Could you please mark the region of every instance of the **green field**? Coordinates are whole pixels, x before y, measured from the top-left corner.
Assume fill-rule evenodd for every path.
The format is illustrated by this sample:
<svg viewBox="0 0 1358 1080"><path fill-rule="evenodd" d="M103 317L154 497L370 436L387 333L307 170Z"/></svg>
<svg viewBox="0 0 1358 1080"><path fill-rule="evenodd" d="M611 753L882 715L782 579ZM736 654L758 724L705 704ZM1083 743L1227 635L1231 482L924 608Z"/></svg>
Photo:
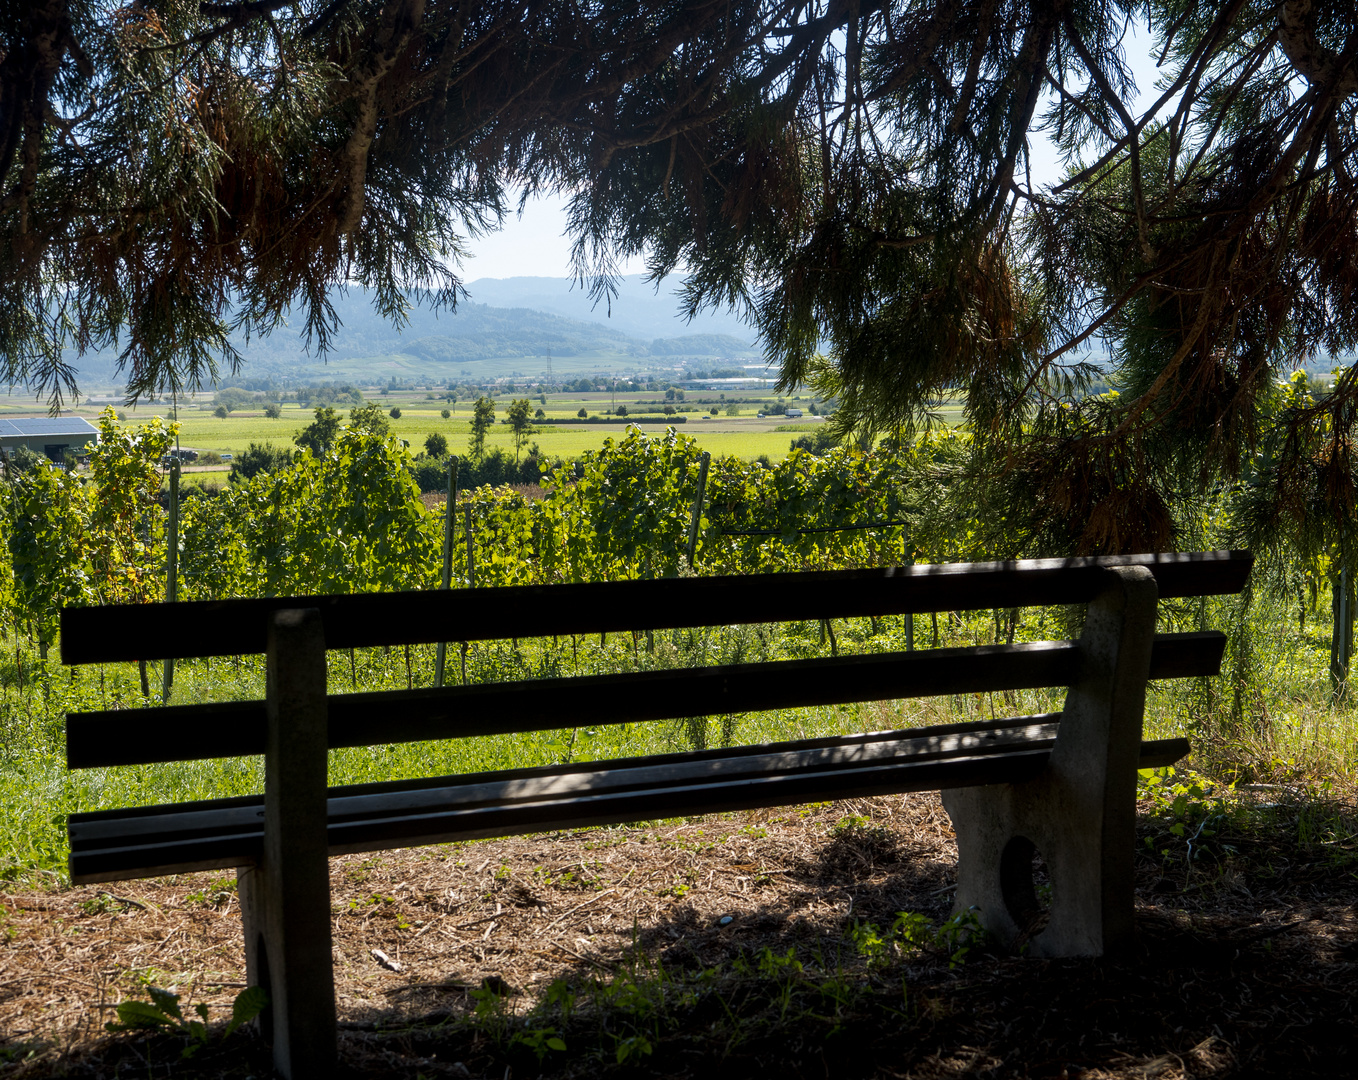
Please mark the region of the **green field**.
<svg viewBox="0 0 1358 1080"><path fill-rule="evenodd" d="M293 407L284 410L282 418L273 421L258 415L233 415L221 421L204 412L181 411L181 446L235 453L243 451L252 441L287 445L312 416ZM792 435L772 430L778 425L771 422L726 418L705 421L692 417L677 430L697 438L704 449L716 454L732 454L749 460L765 453L775 460L787 455ZM577 427L542 426L530 438L547 456L571 458L599 447L607 437L621 438L627 429L624 425L581 425ZM444 421L437 412L403 408L401 418L392 421L392 431L419 451L428 435L439 431L447 436L453 453L465 452L471 431L465 415ZM497 425L487 439L487 447L513 451L513 437L507 426ZM666 424L641 424L648 433L662 432ZM129 422L141 414L129 413Z"/></svg>
<svg viewBox="0 0 1358 1080"><path fill-rule="evenodd" d="M764 455L775 462L787 456L792 440L819 430L824 421L809 415L791 420L781 416L757 417L757 412L773 395L771 391L733 390L729 391L689 391L676 416L686 420L675 427L714 455L732 455L749 461ZM312 420L313 408L285 402L280 419L266 418L261 410L237 410L224 419L214 417L212 395L204 392L178 408L181 447L238 455L252 443L291 444L295 435ZM385 409L400 408L402 416L391 421L392 430L418 453L430 433L445 433L454 454L467 452L471 403L428 400L427 391L405 389L370 397ZM545 406L538 397L525 393L501 395L495 402L499 421L512 398L529 396L535 409L542 408L549 420L575 420L582 407L592 416L610 413L615 406L625 406L631 414L658 415L665 405L661 392L565 393L548 395ZM606 438L623 438L625 424L538 425L530 438L548 458L573 458L600 447ZM154 416L169 417L172 409L164 402L120 408L129 423L144 422ZM513 437L507 425L498 423L487 439L487 448L513 452ZM952 400L937 411L944 423L954 426L962 421L962 404ZM10 401L0 406L0 415L42 415L41 406L24 408ZM667 422L649 419L638 424L647 433L663 432ZM83 405L73 411L94 422L100 409ZM705 411L711 405L699 403L717 401L721 414L715 418ZM790 403L807 409L810 397L793 398ZM731 403L739 410L735 417L725 413ZM446 421L440 414L445 407L453 413Z"/></svg>
<svg viewBox="0 0 1358 1080"><path fill-rule="evenodd" d="M284 405L280 419L269 419L260 412L237 411L224 419L215 418L209 408L180 408L179 415L182 447L233 453L243 452L251 442L287 445L312 418L312 411L291 403ZM764 454L774 461L785 457L796 434L776 430L789 424L783 417L756 418L753 405L744 407L745 416L712 418L696 412L680 414L688 418L677 430L696 439L706 451L752 459ZM437 431L447 435L453 453L465 453L470 435L468 404L461 402L447 421L440 416L444 402L401 401L394 396L377 400L389 408L393 403L401 409L401 418L390 421L393 432L410 443L412 450L420 451L427 436ZM572 458L601 446L605 438L621 439L627 430L624 424L539 425L530 439L549 457ZM609 409L608 395L577 396L550 401L544 410L549 418L574 419L579 408L586 407L593 416ZM497 424L487 439L487 446L513 452L513 437L507 425ZM169 410L160 405L123 410L129 423L144 422L152 416L169 417ZM632 413L648 407L636 401L652 401L656 394L618 396ZM815 430L822 421L802 419L795 423L796 432ZM648 433L663 432L665 422L639 424ZM503 419L504 402L497 402L497 419ZM95 411L80 409L92 420Z"/></svg>

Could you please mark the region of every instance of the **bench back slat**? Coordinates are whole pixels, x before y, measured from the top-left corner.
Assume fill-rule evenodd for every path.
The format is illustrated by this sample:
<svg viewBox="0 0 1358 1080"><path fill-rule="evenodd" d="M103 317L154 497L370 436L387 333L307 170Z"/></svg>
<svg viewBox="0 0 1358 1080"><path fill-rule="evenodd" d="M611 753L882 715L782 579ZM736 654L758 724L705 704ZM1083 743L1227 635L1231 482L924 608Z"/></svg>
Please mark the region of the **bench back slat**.
<svg viewBox="0 0 1358 1080"><path fill-rule="evenodd" d="M1253 561L1249 552L1225 551L875 568L871 569L473 589L69 608L62 611L61 652L65 664L189 658L259 653L265 650L267 614L285 608L319 608L329 649L429 643L447 640L471 641L732 624L1084 603L1104 587L1107 567L1145 565L1155 574L1160 598L1229 594L1241 590Z"/></svg>
<svg viewBox="0 0 1358 1080"><path fill-rule="evenodd" d="M502 734L878 700L1071 685L1079 676L1080 652L1075 642L1043 642L679 669L373 693L329 696L329 748ZM250 755L264 752L264 702L248 701L69 714L67 720L68 767L84 768ZM1225 648L1224 634L1211 632L1157 635L1152 646L1151 679L1216 675Z"/></svg>

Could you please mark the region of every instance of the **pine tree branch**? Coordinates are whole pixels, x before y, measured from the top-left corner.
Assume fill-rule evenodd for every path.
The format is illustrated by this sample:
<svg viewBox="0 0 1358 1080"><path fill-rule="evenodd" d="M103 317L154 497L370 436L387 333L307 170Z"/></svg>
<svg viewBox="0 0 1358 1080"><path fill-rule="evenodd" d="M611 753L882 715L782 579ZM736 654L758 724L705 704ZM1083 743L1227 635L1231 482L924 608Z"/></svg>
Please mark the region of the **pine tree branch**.
<svg viewBox="0 0 1358 1080"><path fill-rule="evenodd" d="M335 230L340 237L350 235L357 229L363 217L369 152L376 134L378 119L377 93L380 82L390 73L422 21L425 9L425 0L392 0L383 11L381 20L365 51L364 58L351 74L348 98L356 103L356 112L350 136L339 156L337 172L340 188Z"/></svg>

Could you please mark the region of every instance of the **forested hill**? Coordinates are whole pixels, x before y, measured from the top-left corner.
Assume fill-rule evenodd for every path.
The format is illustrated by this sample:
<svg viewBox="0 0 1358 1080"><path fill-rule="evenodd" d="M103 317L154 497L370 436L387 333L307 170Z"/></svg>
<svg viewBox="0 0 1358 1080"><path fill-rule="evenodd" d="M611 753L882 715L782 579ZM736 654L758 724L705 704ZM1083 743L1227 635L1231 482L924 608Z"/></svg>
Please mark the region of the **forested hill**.
<svg viewBox="0 0 1358 1080"><path fill-rule="evenodd" d="M703 310L690 321L683 318L679 294L683 279L668 279L657 287L638 274L618 278L615 298L595 303L584 289L564 278L533 277L487 278L470 281L466 287L472 301L500 308L524 308L601 325L646 342L698 335L726 335L754 347L756 334L732 312Z"/></svg>
<svg viewBox="0 0 1358 1080"><path fill-rule="evenodd" d="M327 360L307 354L304 324L283 325L266 337L234 341L245 359L245 374L290 380L322 377L387 378L388 374L425 374L434 379L462 374L465 369L488 376L499 373L490 368L515 367L533 373L548 366L558 374L575 369L594 370L602 364L624 370L658 362L667 367L685 359L758 358L753 334L732 318L704 316L687 325L675 316L677 300L656 297L633 282L613 306L614 320L600 308L593 318L577 318L524 306L494 306L476 301L484 292L503 299L567 297L560 306L590 314L589 302L564 279L529 278L472 283L473 300L461 302L455 312L434 312L424 305L412 307L407 324L401 328L379 315L362 289L337 290L331 299L340 322ZM83 390L116 382L115 349L77 359L69 352Z"/></svg>

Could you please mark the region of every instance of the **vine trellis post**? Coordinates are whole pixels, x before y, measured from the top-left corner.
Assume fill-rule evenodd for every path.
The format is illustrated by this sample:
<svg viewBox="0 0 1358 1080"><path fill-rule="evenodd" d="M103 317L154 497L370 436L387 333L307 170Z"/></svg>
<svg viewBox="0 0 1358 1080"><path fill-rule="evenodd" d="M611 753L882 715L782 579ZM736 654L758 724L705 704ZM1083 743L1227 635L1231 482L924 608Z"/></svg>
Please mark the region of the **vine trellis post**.
<svg viewBox="0 0 1358 1080"><path fill-rule="evenodd" d="M453 547L453 518L456 500L458 467L457 458L454 456L449 458L442 558L441 590L450 590ZM435 686L441 688L444 684L447 642L440 641L437 646L435 678ZM467 541L470 546L470 533Z"/></svg>
<svg viewBox="0 0 1358 1080"><path fill-rule="evenodd" d="M906 613L905 620L906 651L914 651L914 613ZM907 524L902 527L903 564L908 566L912 564L909 547L909 525Z"/></svg>
<svg viewBox="0 0 1358 1080"><path fill-rule="evenodd" d="M710 453L703 452L700 459L698 477L695 497L692 505L687 547L687 562L691 571L694 566L694 562L710 460Z"/></svg>
<svg viewBox="0 0 1358 1080"><path fill-rule="evenodd" d="M169 497L167 532L166 585L165 599L169 604L177 601L177 561L178 545L180 460L177 455L171 462L169 474ZM175 661L171 658L164 661L162 696L163 703L168 704L172 691Z"/></svg>
<svg viewBox="0 0 1358 1080"><path fill-rule="evenodd" d="M1338 578L1333 590L1333 622L1330 673L1332 686L1332 699L1338 703L1345 695L1349 678L1353 639L1353 590L1348 565L1341 563Z"/></svg>

